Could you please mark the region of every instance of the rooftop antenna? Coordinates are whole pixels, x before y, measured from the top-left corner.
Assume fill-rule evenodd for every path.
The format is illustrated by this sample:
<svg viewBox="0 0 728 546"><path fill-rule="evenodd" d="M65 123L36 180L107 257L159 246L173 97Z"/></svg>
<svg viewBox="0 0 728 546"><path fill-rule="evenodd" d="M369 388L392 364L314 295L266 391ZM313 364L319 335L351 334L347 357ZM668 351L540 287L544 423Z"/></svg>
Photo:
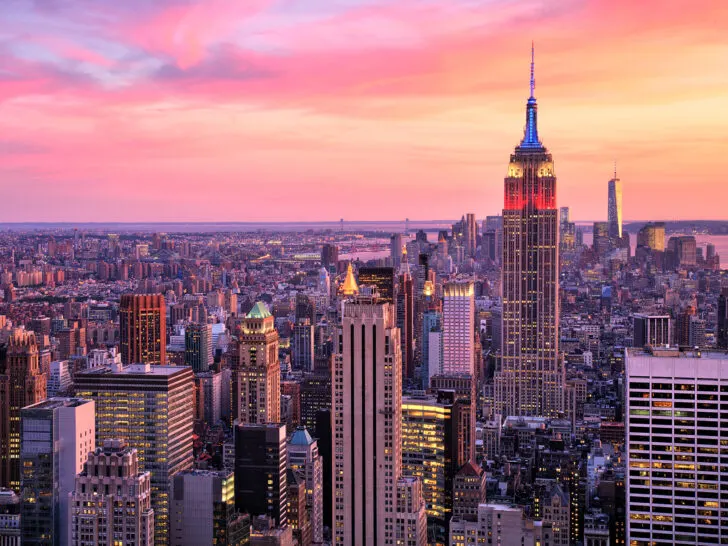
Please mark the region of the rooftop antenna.
<svg viewBox="0 0 728 546"><path fill-rule="evenodd" d="M617 177L617 163L615 159L614 161L614 178L616 181Z"/></svg>
<svg viewBox="0 0 728 546"><path fill-rule="evenodd" d="M534 41L532 41L531 62L531 66L530 89L530 97L533 98L535 91L535 50Z"/></svg>

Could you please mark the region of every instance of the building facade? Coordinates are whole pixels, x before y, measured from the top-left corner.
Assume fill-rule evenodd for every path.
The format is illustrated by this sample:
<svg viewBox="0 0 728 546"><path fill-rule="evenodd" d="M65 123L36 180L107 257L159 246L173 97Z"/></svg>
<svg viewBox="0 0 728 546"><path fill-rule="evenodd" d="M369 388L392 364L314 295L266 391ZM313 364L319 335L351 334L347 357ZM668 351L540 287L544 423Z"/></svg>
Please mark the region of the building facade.
<svg viewBox="0 0 728 546"><path fill-rule="evenodd" d="M167 342L166 321L166 308L164 295L123 294L121 297L119 313L120 319L120 351L123 364L133 364L138 363L162 365L166 363L166 346Z"/></svg>
<svg viewBox="0 0 728 546"><path fill-rule="evenodd" d="M443 340L442 350L443 352L442 373L450 375L463 374L473 375L475 371L475 335L474 330L475 310L474 287L472 281L463 283L448 283L444 285L442 322Z"/></svg>

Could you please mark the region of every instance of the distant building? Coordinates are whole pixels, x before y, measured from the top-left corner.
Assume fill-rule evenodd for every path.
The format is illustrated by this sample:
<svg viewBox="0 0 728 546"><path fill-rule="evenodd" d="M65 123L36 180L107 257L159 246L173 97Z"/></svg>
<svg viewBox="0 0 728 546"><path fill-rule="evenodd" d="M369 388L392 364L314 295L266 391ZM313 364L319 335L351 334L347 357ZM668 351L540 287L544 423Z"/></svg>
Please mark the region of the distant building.
<svg viewBox="0 0 728 546"><path fill-rule="evenodd" d="M716 340L718 348L728 350L728 288L723 288L718 300L717 313L717 325Z"/></svg>
<svg viewBox="0 0 728 546"><path fill-rule="evenodd" d="M653 250L661 252L665 250L665 224L661 222L651 222L643 226L638 233L637 240L637 246L641 246L649 248Z"/></svg>
<svg viewBox="0 0 728 546"><path fill-rule="evenodd" d="M48 398L68 394L73 384L70 368L70 361L65 360L51 362L49 375L47 385L47 394Z"/></svg>
<svg viewBox="0 0 728 546"><path fill-rule="evenodd" d="M306 506L311 524L312 534L312 541L317 544L323 543L323 516L323 461L318 449L318 442L311 437L305 427L299 427L293 434L288 443L288 465L294 471L302 474L306 484Z"/></svg>
<svg viewBox="0 0 728 546"><path fill-rule="evenodd" d="M312 372L314 365L314 355L315 351L314 334L314 327L309 318L298 319L293 329L293 335L291 341L292 364L295 370L301 370L305 372Z"/></svg>
<svg viewBox="0 0 728 546"><path fill-rule="evenodd" d="M23 472L21 478L21 533L23 546L59 546L71 543L69 497L74 488L76 475L80 472L89 452L93 451L95 444L95 403L91 400L68 398L51 398L21 409L21 459L23 463Z"/></svg>
<svg viewBox="0 0 728 546"><path fill-rule="evenodd" d="M193 323L186 326L185 331L185 365L192 367L193 371L198 372L207 372L212 365L213 361L212 324L197 324Z"/></svg>
<svg viewBox="0 0 728 546"><path fill-rule="evenodd" d="M154 545L154 513L151 507L151 490L150 473L142 471L139 464L136 449L128 447L124 440L105 440L102 447L90 452L81 472L77 475L70 501L70 512L71 546L84 546L88 544L108 543L111 537L116 537L120 545L150 546ZM126 509L118 510L123 505Z"/></svg>
<svg viewBox="0 0 728 546"><path fill-rule="evenodd" d="M393 234L390 238L390 250L392 265L395 268L399 268L401 264L402 260L402 238L401 234Z"/></svg>
<svg viewBox="0 0 728 546"><path fill-rule="evenodd" d="M337 245L329 243L325 243L322 247L321 258L321 263L322 267L328 269L332 266L336 268L339 258L339 249Z"/></svg>
<svg viewBox="0 0 728 546"><path fill-rule="evenodd" d="M615 240L622 238L623 211L622 206L623 190L621 180L617 177L615 169L614 177L608 182L608 231L609 237Z"/></svg>
<svg viewBox="0 0 728 546"><path fill-rule="evenodd" d="M453 481L453 517L472 522L477 521L478 513L478 507L486 502L486 475L482 468L470 460L456 474Z"/></svg>
<svg viewBox="0 0 728 546"><path fill-rule="evenodd" d="M123 364L132 364L139 363L160 365L166 363L166 308L164 296L160 295L122 294L120 302L120 351Z"/></svg>
<svg viewBox="0 0 728 546"><path fill-rule="evenodd" d="M442 329L443 333L443 351L442 374L466 374L475 375L475 340L474 323L475 311L474 288L472 281L465 283L448 283L444 285Z"/></svg>
<svg viewBox="0 0 728 546"><path fill-rule="evenodd" d="M5 546L21 546L20 511L21 508L19 496L11 489L0 488L0 545Z"/></svg>
<svg viewBox="0 0 728 546"><path fill-rule="evenodd" d="M668 315L656 315L634 314L633 319L634 334L633 343L633 347L643 347L647 346L660 347L665 347L671 345L672 339L672 318Z"/></svg>

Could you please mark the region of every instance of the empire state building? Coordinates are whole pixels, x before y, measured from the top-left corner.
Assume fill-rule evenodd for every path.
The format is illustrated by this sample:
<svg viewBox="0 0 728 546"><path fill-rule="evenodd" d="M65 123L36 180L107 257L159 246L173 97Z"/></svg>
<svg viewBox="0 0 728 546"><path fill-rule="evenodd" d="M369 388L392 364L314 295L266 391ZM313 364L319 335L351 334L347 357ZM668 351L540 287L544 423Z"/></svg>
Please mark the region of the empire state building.
<svg viewBox="0 0 728 546"><path fill-rule="evenodd" d="M523 139L511 155L504 184L502 284L503 309L502 318L502 362L495 378L496 409L503 415L518 416L557 416L563 409L564 365L559 353L559 301L558 210L556 202L556 181L552 157L539 138L537 122L537 102L535 97L534 54L532 45L530 96L527 101L525 126Z"/></svg>

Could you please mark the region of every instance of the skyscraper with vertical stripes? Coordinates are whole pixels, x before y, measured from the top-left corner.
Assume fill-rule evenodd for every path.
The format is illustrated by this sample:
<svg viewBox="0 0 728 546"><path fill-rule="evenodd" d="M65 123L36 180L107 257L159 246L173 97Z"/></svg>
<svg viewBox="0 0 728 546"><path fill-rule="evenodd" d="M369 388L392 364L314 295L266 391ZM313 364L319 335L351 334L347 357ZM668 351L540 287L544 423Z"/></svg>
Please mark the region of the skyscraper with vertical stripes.
<svg viewBox="0 0 728 546"><path fill-rule="evenodd" d="M523 139L511 155L504 186L502 285L503 309L502 340L502 363L495 379L497 411L505 415L556 415L563 409L562 390L564 382L564 370L558 347L559 339L559 213L556 201L556 181L552 156L540 140L537 128L537 102L535 96L534 61L532 49L530 96L527 101L526 122Z"/></svg>

